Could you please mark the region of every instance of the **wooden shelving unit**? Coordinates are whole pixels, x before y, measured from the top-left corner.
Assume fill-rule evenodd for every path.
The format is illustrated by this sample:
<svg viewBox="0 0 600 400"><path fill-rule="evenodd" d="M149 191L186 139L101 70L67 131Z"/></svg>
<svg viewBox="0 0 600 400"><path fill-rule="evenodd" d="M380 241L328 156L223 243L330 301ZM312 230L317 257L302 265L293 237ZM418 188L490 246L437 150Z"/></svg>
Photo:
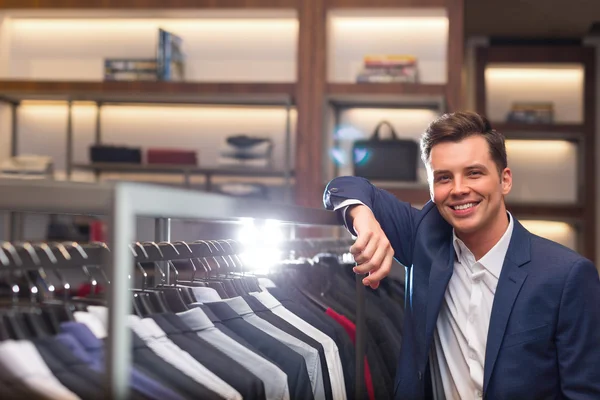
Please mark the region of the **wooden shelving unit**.
<svg viewBox="0 0 600 400"><path fill-rule="evenodd" d="M19 10L20 15L30 15L36 18L78 18L79 13L87 18L96 14L124 20L131 18L194 18L201 12L218 13L220 17L231 15L255 15L293 12L298 22L296 67L295 80L283 83L259 82L111 82L18 80L0 79L0 99L14 103L31 99L43 100L90 101L100 104L119 103L198 104L234 104L283 105L288 108L294 107L296 119L295 164L291 169L295 174L295 193L292 197L298 205L321 207L321 199L324 186L323 130L325 119L323 112L325 105L370 107L404 105L451 110L462 108L463 24L464 0L304 0L174 0L167 2L155 0L0 0L0 11ZM333 10L363 10L368 13L384 9L392 12L435 9L443 10L448 22L444 83L402 84L362 84L329 82L327 70L328 58L328 13Z"/></svg>
<svg viewBox="0 0 600 400"><path fill-rule="evenodd" d="M156 103L168 104L222 102L229 104L284 104L293 101L295 85L284 83L230 83L196 82L115 81L93 82L45 81L0 80L0 97L6 101L16 102L24 100L51 100L74 101Z"/></svg>
<svg viewBox="0 0 600 400"><path fill-rule="evenodd" d="M220 9L235 8L293 8L297 6L296 0L171 0L167 2L160 0L0 0L0 9L181 9L216 8Z"/></svg>
<svg viewBox="0 0 600 400"><path fill-rule="evenodd" d="M283 182L293 176L293 171L276 171L271 169L261 168L203 168L195 166L184 166L164 164L139 164L117 163L91 163L89 164L73 164L72 169L77 170L91 171L98 174L111 172L116 173L157 174L168 174L181 175L184 181L184 185L188 187L191 185L191 176L203 176L205 179L205 188L208 192L212 190L212 177L227 177L276 178L281 178Z"/></svg>
<svg viewBox="0 0 600 400"><path fill-rule="evenodd" d="M490 112L486 87L486 69L490 66L497 68L511 68L518 69L520 65L530 68L555 70L562 65L577 65L582 67L583 83L581 96L582 112L582 120L574 122L559 121L555 124L529 124L507 123L500 121L491 121L494 128L505 134L507 138L514 141L523 140L556 140L572 142L577 146L577 164L578 178L577 201L569 204L558 204L547 198L541 198L536 204L512 202L508 208L517 218L547 221L564 221L574 226L578 232L577 250L590 259L595 260L596 249L595 234L595 144L595 64L594 49L582 46L541 47L537 46L493 46L477 48L476 53L476 108L478 112L486 115ZM561 181L555 181L555 185L561 185ZM552 179L549 177L539 179Z"/></svg>

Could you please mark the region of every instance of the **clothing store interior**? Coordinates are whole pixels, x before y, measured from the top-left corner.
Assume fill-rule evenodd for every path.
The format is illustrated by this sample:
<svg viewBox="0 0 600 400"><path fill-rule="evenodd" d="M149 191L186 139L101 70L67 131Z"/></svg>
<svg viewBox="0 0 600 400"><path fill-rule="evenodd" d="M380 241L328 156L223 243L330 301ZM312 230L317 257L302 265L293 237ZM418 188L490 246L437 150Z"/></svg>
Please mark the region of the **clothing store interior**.
<svg viewBox="0 0 600 400"><path fill-rule="evenodd" d="M377 290L361 284L350 249L355 240L336 213L323 208L326 183L339 176L359 176L419 209L431 200L426 170L420 158L419 138L430 122L445 113L470 109L486 116L504 136L514 180L506 207L531 232L557 242L594 261L599 260L600 214L596 209L599 140L600 84L600 2L577 0L170 0L0 0L0 397L8 399L264 399L291 400L394 399L394 381L402 339L406 289L405 267L397 261Z"/></svg>

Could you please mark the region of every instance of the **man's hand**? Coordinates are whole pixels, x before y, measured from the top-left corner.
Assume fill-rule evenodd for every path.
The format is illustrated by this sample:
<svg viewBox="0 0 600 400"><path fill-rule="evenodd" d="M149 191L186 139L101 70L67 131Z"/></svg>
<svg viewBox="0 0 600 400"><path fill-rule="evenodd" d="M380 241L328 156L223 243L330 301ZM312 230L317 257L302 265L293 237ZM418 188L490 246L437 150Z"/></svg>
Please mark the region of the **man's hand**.
<svg viewBox="0 0 600 400"><path fill-rule="evenodd" d="M351 219L354 229L358 236L357 240L350 249L350 251L358 265L354 269L354 273L367 274L369 276L363 279L363 284L375 289L379 286L379 282L390 273L394 252L389 241L375 217L372 211L367 207L363 205L355 205L349 209L348 214Z"/></svg>

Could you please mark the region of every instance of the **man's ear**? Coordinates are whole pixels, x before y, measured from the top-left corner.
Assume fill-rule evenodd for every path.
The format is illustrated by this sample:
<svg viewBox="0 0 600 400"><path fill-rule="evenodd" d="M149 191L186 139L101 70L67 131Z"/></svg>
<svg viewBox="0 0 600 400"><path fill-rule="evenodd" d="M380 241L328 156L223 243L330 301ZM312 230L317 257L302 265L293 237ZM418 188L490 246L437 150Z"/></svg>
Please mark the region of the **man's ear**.
<svg viewBox="0 0 600 400"><path fill-rule="evenodd" d="M502 192L504 196L508 195L510 192L512 188L512 171L507 166L502 172L501 176Z"/></svg>

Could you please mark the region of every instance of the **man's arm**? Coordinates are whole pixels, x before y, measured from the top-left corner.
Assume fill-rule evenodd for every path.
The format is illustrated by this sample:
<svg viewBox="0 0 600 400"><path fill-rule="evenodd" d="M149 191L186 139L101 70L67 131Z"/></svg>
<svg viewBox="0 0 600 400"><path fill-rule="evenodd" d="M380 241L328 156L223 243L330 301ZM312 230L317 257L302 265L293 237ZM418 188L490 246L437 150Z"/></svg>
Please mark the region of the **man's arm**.
<svg viewBox="0 0 600 400"><path fill-rule="evenodd" d="M324 204L326 208L338 210L347 229L358 238L351 250L355 256L355 260L359 265L354 271L361 273L370 273L369 277L364 279L364 283L377 288L379 280L386 276L389 271L394 256L404 265L410 265L412 259L413 237L418 216L418 210L411 207L408 203L402 202L389 193L374 186L364 178L352 177L339 177L329 183L324 194Z"/></svg>
<svg viewBox="0 0 600 400"><path fill-rule="evenodd" d="M586 259L581 259L571 268L564 287L559 312L556 340L561 388L563 396L568 399L600 399L600 295L600 282L597 271L593 263Z"/></svg>

